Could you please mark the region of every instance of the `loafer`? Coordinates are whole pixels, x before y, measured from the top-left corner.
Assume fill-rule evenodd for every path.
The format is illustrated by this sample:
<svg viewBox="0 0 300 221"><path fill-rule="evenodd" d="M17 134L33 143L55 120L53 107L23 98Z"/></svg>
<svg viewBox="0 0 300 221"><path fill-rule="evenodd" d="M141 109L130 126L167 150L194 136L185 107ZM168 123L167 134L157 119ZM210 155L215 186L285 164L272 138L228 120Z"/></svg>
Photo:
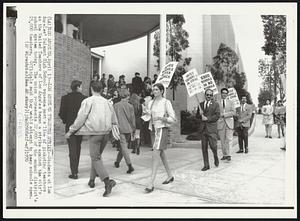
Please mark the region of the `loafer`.
<svg viewBox="0 0 300 221"><path fill-rule="evenodd" d="M272 136L270 136L268 137L272 139Z"/></svg>
<svg viewBox="0 0 300 221"><path fill-rule="evenodd" d="M219 165L219 160L217 158L214 162L215 166L218 167Z"/></svg>
<svg viewBox="0 0 300 221"><path fill-rule="evenodd" d="M119 162L114 162L115 167L118 168L119 168Z"/></svg>
<svg viewBox="0 0 300 221"><path fill-rule="evenodd" d="M154 191L154 187L150 188L146 187L148 188L145 188L145 192L148 193L150 193Z"/></svg>
<svg viewBox="0 0 300 221"><path fill-rule="evenodd" d="M115 181L111 179L110 181L109 179L109 183L106 187L105 185L105 192L103 193L103 197L107 197L111 192L112 188L116 185L116 182Z"/></svg>
<svg viewBox="0 0 300 221"><path fill-rule="evenodd" d="M231 161L231 156L227 156L226 160L229 161Z"/></svg>
<svg viewBox="0 0 300 221"><path fill-rule="evenodd" d="M286 151L286 147L282 147L279 149Z"/></svg>
<svg viewBox="0 0 300 221"><path fill-rule="evenodd" d="M130 165L127 171L127 174L131 174L134 170L135 169L131 166Z"/></svg>
<svg viewBox="0 0 300 221"><path fill-rule="evenodd" d="M227 158L228 157L224 156L219 160L226 160Z"/></svg>
<svg viewBox="0 0 300 221"><path fill-rule="evenodd" d="M172 178L166 180L161 184L168 184L174 181L174 177L170 177Z"/></svg>
<svg viewBox="0 0 300 221"><path fill-rule="evenodd" d="M210 167L209 166L205 166L200 170L205 171L210 169Z"/></svg>
<svg viewBox="0 0 300 221"><path fill-rule="evenodd" d="M70 177L68 178L73 179L78 179L78 175L76 174L72 174L68 176Z"/></svg>
<svg viewBox="0 0 300 221"><path fill-rule="evenodd" d="M243 153L243 150L240 150L235 153Z"/></svg>
<svg viewBox="0 0 300 221"><path fill-rule="evenodd" d="M95 183L94 180L89 180L88 184L90 188L94 188L95 187Z"/></svg>

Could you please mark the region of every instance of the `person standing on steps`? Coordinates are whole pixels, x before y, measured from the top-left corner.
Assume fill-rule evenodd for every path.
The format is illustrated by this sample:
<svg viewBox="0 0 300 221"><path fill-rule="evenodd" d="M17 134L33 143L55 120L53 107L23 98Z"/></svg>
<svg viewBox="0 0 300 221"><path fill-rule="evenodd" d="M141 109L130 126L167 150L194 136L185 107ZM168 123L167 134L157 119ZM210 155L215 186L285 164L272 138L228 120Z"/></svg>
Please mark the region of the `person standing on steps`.
<svg viewBox="0 0 300 221"><path fill-rule="evenodd" d="M108 100L101 96L101 84L98 80L91 83L91 88L92 96L87 98L82 102L76 119L69 129L65 136L68 139L72 134L79 135L88 135L89 149L91 161L91 166L90 179L88 184L91 188L95 188L95 180L96 176L100 177L101 181L103 181L105 185L105 191L102 196L106 197L110 194L112 189L116 184L114 180L109 178L108 172L106 170L103 164L102 154L109 138L109 134L111 131L115 139L118 140L120 139L118 126L118 121L113 107Z"/></svg>
<svg viewBox="0 0 300 221"><path fill-rule="evenodd" d="M208 142L209 144L214 156L214 163L217 168L219 165L219 161L217 153L217 147L218 131L217 122L220 117L220 108L218 103L213 100L213 92L210 88L205 91L205 101L200 103L200 104L197 111L197 116L200 120L200 127L199 132L202 133L202 142L201 140L202 147L202 151L204 162L204 166L201 171L205 171L209 169L210 169L209 161L208 156Z"/></svg>
<svg viewBox="0 0 300 221"><path fill-rule="evenodd" d="M228 99L227 98L229 92L227 88L222 88L221 91L221 99L219 103L220 109L220 117L218 121L218 132L221 142L223 157L220 159L229 161L231 160L230 151L231 147L232 149L233 134L234 126L234 122L233 118L236 114L236 110L232 101Z"/></svg>
<svg viewBox="0 0 300 221"><path fill-rule="evenodd" d="M116 168L119 168L120 163L123 157L124 156L126 163L128 167L127 174L133 173L134 169L131 162L127 146L132 134L134 134L135 128L135 122L134 107L128 102L129 98L129 94L128 90L122 90L119 95L121 99L121 101L120 101L114 105L115 112L118 120L119 125L120 137L120 146L115 163L114 163Z"/></svg>
<svg viewBox="0 0 300 221"><path fill-rule="evenodd" d="M238 120L237 131L238 135L239 151L235 152L238 153L243 153L245 149L245 153L248 153L248 130L250 126L250 121L252 113L252 108L249 104L245 103L247 102L247 98L246 95L242 95L241 100L241 105L239 109L238 108L237 122Z"/></svg>
<svg viewBox="0 0 300 221"><path fill-rule="evenodd" d="M82 91L82 82L78 80L73 80L71 83L71 88L72 92L66 95L61 98L61 104L59 112L59 116L62 120L65 125L65 132L69 131L69 127L73 124L75 120L81 105L81 103L86 97L81 93ZM67 139L69 150L70 165L71 173L69 176L70 179L78 179L78 169L80 157L81 148L82 136L78 136L72 135Z"/></svg>
<svg viewBox="0 0 300 221"><path fill-rule="evenodd" d="M166 170L168 177L162 184L167 184L173 182L174 178L172 174L168 163L166 154L165 152L167 148L168 142L168 129L171 125L171 124L176 122L175 112L170 101L163 97L164 92L165 90L163 84L158 83L153 86L153 91L154 99L150 101L146 110L146 114L143 117L144 120L148 121L150 120L149 126L155 134L155 137L153 145L152 158L152 171L149 184L145 190L146 193L151 193L154 189L154 184L159 164L159 160L161 159Z"/></svg>

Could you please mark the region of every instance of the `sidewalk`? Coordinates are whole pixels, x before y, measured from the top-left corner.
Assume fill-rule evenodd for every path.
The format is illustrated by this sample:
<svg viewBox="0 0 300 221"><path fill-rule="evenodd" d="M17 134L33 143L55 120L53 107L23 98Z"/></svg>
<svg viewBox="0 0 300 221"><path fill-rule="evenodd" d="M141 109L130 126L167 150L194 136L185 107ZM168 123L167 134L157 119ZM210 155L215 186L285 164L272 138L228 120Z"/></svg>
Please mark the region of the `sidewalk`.
<svg viewBox="0 0 300 221"><path fill-rule="evenodd" d="M160 166L156 180L155 191L149 194L143 192L148 182L151 171L151 148L142 148L140 155L130 155L135 171L131 174L126 174L127 167L124 160L120 163L120 168L115 168L114 163L117 152L109 143L103 153L104 163L111 177L116 180L117 184L113 189L112 194L106 198L102 197L104 190L104 184L98 179L96 183L96 187L92 189L87 185L89 179L90 161L87 142L83 142L79 169L79 180L69 180L69 161L67 145L55 146L55 192L56 206L188 206L197 206L211 204L266 204L273 205L284 204L285 162L285 152L280 150L282 140L277 138L270 139L264 138L264 127L261 123L261 115L257 116L255 129L249 140L249 154L236 154L238 146L234 146L232 150L232 162L221 162L218 168L214 167L212 152L209 151L211 169L202 173L203 162L202 154L199 141L199 148L186 148L183 144L178 147L167 150L167 154L170 166L174 172L175 181L167 185L160 184L167 178L163 165ZM220 159L223 156L219 148L218 153Z"/></svg>

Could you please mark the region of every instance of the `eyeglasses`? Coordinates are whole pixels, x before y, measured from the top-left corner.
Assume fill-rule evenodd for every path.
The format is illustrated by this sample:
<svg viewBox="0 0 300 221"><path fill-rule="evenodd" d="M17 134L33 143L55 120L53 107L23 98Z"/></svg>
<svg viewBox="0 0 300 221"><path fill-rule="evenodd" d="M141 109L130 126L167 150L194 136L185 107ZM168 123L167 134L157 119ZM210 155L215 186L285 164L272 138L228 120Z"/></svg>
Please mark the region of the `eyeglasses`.
<svg viewBox="0 0 300 221"><path fill-rule="evenodd" d="M212 94L206 94L207 98L209 95L210 97L214 95Z"/></svg>
<svg viewBox="0 0 300 221"><path fill-rule="evenodd" d="M221 93L227 95L229 93L225 92L226 93L223 92Z"/></svg>

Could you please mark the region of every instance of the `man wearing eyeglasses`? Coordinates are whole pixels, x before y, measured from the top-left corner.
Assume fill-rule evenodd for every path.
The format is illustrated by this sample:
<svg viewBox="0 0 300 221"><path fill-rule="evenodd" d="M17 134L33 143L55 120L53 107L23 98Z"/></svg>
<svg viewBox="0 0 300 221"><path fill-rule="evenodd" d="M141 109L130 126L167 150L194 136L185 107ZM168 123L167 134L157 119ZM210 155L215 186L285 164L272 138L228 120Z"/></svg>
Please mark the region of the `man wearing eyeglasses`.
<svg viewBox="0 0 300 221"><path fill-rule="evenodd" d="M200 104L197 111L197 116L200 120L200 126L199 131L202 135L202 142L201 140L202 147L202 151L204 162L204 166L201 171L205 171L209 169L210 169L209 161L208 156L208 142L209 144L214 156L214 163L217 168L219 166L219 162L217 154L217 136L218 138L217 122L220 117L220 108L218 103L213 100L213 92L210 88L205 91L205 101L200 103Z"/></svg>
<svg viewBox="0 0 300 221"><path fill-rule="evenodd" d="M222 156L221 160L231 161L230 150L232 146L233 135L234 125L234 121L233 116L235 116L236 112L233 102L227 98L229 92L227 88L222 88L221 91L221 99L219 103L220 109L220 117L218 121L218 132L221 142L223 157Z"/></svg>

